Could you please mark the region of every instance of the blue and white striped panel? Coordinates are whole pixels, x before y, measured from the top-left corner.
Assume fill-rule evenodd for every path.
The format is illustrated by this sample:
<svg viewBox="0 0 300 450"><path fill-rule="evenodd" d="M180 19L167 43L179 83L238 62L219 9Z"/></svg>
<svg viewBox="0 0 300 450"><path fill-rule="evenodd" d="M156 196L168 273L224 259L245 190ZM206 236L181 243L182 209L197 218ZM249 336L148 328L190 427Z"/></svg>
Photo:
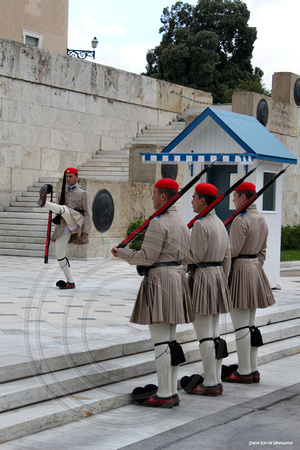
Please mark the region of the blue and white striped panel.
<svg viewBox="0 0 300 450"><path fill-rule="evenodd" d="M142 156L142 163L170 163L189 162L187 163L196 162L205 162L209 163L215 161L217 158L219 163L231 163L252 164L254 159L253 155L245 154L226 154L222 155L218 154L210 154L188 153L140 153Z"/></svg>

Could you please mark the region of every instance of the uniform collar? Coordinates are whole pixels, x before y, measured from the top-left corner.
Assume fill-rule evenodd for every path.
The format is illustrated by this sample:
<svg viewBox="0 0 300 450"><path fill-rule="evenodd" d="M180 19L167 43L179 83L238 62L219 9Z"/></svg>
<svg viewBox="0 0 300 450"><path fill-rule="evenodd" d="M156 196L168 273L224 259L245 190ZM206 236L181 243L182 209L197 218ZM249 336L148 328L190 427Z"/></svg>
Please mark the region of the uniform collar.
<svg viewBox="0 0 300 450"><path fill-rule="evenodd" d="M73 191L78 185L78 183L75 184L75 185L71 187L72 186L68 186L68 191Z"/></svg>

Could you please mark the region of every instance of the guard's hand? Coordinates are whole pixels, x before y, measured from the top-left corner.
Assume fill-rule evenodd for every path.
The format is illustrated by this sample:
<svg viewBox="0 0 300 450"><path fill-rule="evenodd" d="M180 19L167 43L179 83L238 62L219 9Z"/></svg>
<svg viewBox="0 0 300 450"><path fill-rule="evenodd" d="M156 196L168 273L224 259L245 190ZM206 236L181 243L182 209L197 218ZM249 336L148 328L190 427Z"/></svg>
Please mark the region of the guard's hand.
<svg viewBox="0 0 300 450"><path fill-rule="evenodd" d="M83 239L87 238L88 236L89 235L85 232L82 232L81 237Z"/></svg>
<svg viewBox="0 0 300 450"><path fill-rule="evenodd" d="M117 247L113 247L111 250L111 252L114 257L118 257L118 251Z"/></svg>

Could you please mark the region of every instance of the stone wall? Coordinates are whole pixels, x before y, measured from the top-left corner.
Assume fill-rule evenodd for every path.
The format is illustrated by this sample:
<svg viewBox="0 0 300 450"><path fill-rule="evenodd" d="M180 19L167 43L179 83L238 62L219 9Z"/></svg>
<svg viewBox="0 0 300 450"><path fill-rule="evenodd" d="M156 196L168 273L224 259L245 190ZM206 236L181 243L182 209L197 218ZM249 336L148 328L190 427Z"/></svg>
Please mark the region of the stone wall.
<svg viewBox="0 0 300 450"><path fill-rule="evenodd" d="M295 99L295 84L299 85L300 75L288 72L281 72L273 74L272 87L272 95L271 97L254 93L246 92L238 92L233 95L232 108L233 112L249 115L258 118L258 105L262 100L266 102L267 106L267 114L265 117L266 122L265 127L284 145L292 152L295 157L300 158L300 123L299 104L300 98ZM282 215L282 225L300 225L300 212L299 208L300 200L300 168L299 161L297 165L291 165L283 176Z"/></svg>
<svg viewBox="0 0 300 450"><path fill-rule="evenodd" d="M97 230L93 223L88 245L68 245L68 257L77 258L104 257L110 259L112 256L110 252L113 245L118 245L127 235L127 230L131 222L141 219L143 220L149 217L153 212L152 194L153 188L153 183L133 183L127 182L100 181L80 179L80 185L88 190L91 199L94 199L99 190L104 189L110 192L113 199L114 207L114 217L111 226L108 231L101 233ZM53 242L50 246L50 256L55 255ZM56 188L58 193L62 183L61 179ZM97 211L98 215L105 214L105 211Z"/></svg>
<svg viewBox="0 0 300 450"><path fill-rule="evenodd" d="M86 161L100 148L107 151L120 150L139 132L148 124L165 125L196 101L211 103L213 98L210 94L124 71L21 44L0 38L0 164L1 168L0 191L0 204L2 209L10 203L17 195L42 177L60 177L67 166L78 166Z"/></svg>

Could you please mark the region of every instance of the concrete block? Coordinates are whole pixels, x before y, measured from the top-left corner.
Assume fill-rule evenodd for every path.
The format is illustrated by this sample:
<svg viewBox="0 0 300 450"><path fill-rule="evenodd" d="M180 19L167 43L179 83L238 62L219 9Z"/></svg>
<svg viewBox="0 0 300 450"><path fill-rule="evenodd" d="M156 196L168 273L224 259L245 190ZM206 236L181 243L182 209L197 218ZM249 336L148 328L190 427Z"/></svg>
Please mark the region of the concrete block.
<svg viewBox="0 0 300 450"><path fill-rule="evenodd" d="M272 81L272 98L274 102L285 103L290 105L295 106L294 91L294 87L296 80L300 78L300 75L289 72L278 72L273 74Z"/></svg>
<svg viewBox="0 0 300 450"><path fill-rule="evenodd" d="M23 122L24 124L33 125L41 125L41 106L37 104L29 103L23 103L22 106L22 116Z"/></svg>
<svg viewBox="0 0 300 450"><path fill-rule="evenodd" d="M159 164L142 164L142 157L139 153L158 153L162 151L164 147L160 146L143 144L141 145L132 145L130 149L129 164L129 182L141 182L154 184L160 177L160 171L161 169Z"/></svg>
<svg viewBox="0 0 300 450"><path fill-rule="evenodd" d="M41 163L40 168L45 174L45 171L48 172L44 175L48 176L46 175L52 176L53 172L58 174L60 162L60 151L46 148L42 148L44 149L41 149Z"/></svg>
<svg viewBox="0 0 300 450"><path fill-rule="evenodd" d="M26 125L24 124L11 122L10 125L10 140L12 144L19 145L31 146L32 144L32 128L30 125Z"/></svg>
<svg viewBox="0 0 300 450"><path fill-rule="evenodd" d="M25 169L30 169L39 170L40 168L40 157L41 149L37 147L33 147L29 146L27 147L23 146L22 151L22 156L21 167Z"/></svg>
<svg viewBox="0 0 300 450"><path fill-rule="evenodd" d="M0 77L0 98L5 99L3 98L7 98L7 100L10 96L12 81L11 79L5 78Z"/></svg>
<svg viewBox="0 0 300 450"><path fill-rule="evenodd" d="M21 166L21 158L22 158L21 154L22 150L21 146L16 145L1 145L0 152L0 158L1 172L6 166L7 168L12 167ZM2 171L1 173L1 178L2 176Z"/></svg>
<svg viewBox="0 0 300 450"><path fill-rule="evenodd" d="M45 148L49 148L50 146L50 141L51 133L50 129L49 129L42 127L32 127L32 146L40 147Z"/></svg>
<svg viewBox="0 0 300 450"><path fill-rule="evenodd" d="M61 111L56 109L56 108L45 106L43 106L41 110L42 120L42 126L48 128L59 128L60 124L60 115L59 112Z"/></svg>
<svg viewBox="0 0 300 450"><path fill-rule="evenodd" d="M10 131L10 122L6 121L1 121L0 134L0 141L1 145L8 143L9 143Z"/></svg>
<svg viewBox="0 0 300 450"><path fill-rule="evenodd" d="M51 90L51 106L55 108L59 108L66 109L68 108L68 97L69 93L67 90L61 89L55 89L55 88Z"/></svg>
<svg viewBox="0 0 300 450"><path fill-rule="evenodd" d="M86 96L87 95L76 92L71 92L73 91L69 92L68 101L67 107L72 111L76 111L85 112L85 106Z"/></svg>
<svg viewBox="0 0 300 450"><path fill-rule="evenodd" d="M12 186L12 169L9 167L3 167L2 165L1 169L0 186L0 191L7 191L11 190Z"/></svg>

